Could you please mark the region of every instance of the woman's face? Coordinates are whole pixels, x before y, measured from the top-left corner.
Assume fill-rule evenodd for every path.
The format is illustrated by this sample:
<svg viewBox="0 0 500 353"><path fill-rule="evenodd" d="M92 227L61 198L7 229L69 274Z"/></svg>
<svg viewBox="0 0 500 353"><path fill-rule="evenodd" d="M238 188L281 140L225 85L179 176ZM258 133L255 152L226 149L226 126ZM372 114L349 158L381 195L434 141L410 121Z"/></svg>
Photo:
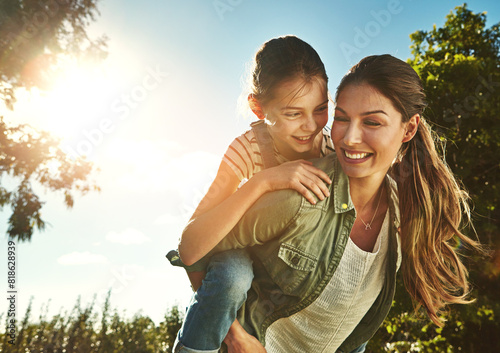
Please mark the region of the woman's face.
<svg viewBox="0 0 500 353"><path fill-rule="evenodd" d="M338 158L345 173L352 178L368 178L372 177L383 178L393 162L403 142L409 141L413 136L418 124L418 115L411 118L409 122L403 124L401 113L397 111L390 100L369 85L365 84L356 85L351 84L345 87L338 96L336 104L334 120L332 128L332 138Z"/></svg>
<svg viewBox="0 0 500 353"><path fill-rule="evenodd" d="M303 79L297 78L282 83L274 90L273 94L274 98L265 104L263 108L265 114L270 123L269 129L278 150L286 157L291 160L302 158L311 158L307 155L318 145L318 134L322 131L328 120L328 100L326 82L322 79L313 79L310 83L305 83Z"/></svg>

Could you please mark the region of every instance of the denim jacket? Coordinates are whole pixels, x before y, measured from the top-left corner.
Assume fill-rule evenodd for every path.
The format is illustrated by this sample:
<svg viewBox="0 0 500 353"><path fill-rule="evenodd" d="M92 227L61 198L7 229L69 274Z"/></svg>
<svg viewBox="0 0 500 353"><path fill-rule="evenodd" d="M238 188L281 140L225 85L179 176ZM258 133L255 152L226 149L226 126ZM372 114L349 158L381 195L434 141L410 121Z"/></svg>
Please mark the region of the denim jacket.
<svg viewBox="0 0 500 353"><path fill-rule="evenodd" d="M210 254L192 266L187 270L200 270L206 265L211 253L237 248L248 247L254 261L254 279L245 304L240 311L238 319L243 326L264 344L266 330L274 321L291 315L305 308L318 297L332 277L340 261L356 217L356 212L350 197L348 177L343 173L335 153L313 161L315 166L325 171L333 181L329 187L331 196L313 205L294 190L281 190L265 194L249 209L241 220ZM370 339L382 323L389 311L394 296L396 276L401 260L398 229L399 225L399 208L396 182L388 175L386 181L388 193L390 223L388 240L389 250L386 275L382 289L374 303L355 329L339 348L339 352L349 352Z"/></svg>

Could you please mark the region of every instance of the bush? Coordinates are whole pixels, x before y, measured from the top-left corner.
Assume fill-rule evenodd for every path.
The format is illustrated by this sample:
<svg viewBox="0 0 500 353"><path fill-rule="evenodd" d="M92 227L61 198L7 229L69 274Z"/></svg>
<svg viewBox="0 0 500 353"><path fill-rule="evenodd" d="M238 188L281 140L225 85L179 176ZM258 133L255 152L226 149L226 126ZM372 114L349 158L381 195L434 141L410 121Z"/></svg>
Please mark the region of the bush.
<svg viewBox="0 0 500 353"><path fill-rule="evenodd" d="M8 334L8 324L6 319L6 331L0 334L0 352L10 353L19 352L90 353L148 353L171 352L175 337L182 323L182 316L176 306L172 307L165 315L164 320L158 326L148 317L137 314L131 319L123 319L116 310L110 311L109 295L100 314L95 311L93 303L83 309L79 299L69 314L58 314L49 320L43 310L37 322L33 322L31 318L31 302L23 320L16 328L16 336L13 344L9 343L11 339Z"/></svg>

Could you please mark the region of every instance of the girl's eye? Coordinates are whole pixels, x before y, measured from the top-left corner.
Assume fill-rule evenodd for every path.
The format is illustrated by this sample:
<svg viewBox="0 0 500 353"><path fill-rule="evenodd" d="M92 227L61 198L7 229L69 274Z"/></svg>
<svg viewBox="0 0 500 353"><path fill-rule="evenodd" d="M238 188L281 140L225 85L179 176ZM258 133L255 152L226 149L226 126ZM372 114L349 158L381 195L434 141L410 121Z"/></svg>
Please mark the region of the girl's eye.
<svg viewBox="0 0 500 353"><path fill-rule="evenodd" d="M321 113L328 110L328 106L323 106L325 107L321 107L316 110L318 111L316 112Z"/></svg>
<svg viewBox="0 0 500 353"><path fill-rule="evenodd" d="M289 113L288 113L283 114L287 117L291 118L295 118L301 115L300 114L299 112L291 112Z"/></svg>
<svg viewBox="0 0 500 353"><path fill-rule="evenodd" d="M341 122L347 122L348 120L348 118L343 116L334 116L334 121Z"/></svg>
<svg viewBox="0 0 500 353"><path fill-rule="evenodd" d="M365 121L365 124L369 126L380 126L381 124L379 122L375 121L368 120L370 121Z"/></svg>

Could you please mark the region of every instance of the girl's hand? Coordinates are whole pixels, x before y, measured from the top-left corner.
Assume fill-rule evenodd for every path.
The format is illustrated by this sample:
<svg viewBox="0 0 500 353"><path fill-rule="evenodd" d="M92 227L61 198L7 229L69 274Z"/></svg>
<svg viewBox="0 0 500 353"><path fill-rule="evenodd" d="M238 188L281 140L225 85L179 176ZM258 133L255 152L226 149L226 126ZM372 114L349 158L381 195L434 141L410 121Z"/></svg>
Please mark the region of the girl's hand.
<svg viewBox="0 0 500 353"><path fill-rule="evenodd" d="M331 180L325 172L313 166L311 162L304 160L297 160L284 163L278 166L263 170L253 176L250 180L255 179L254 181L264 183L266 186L267 191L271 191L285 189L294 189L304 196L311 204L317 204L312 193L316 195L319 200L322 200L330 195L327 184L331 184Z"/></svg>
<svg viewBox="0 0 500 353"><path fill-rule="evenodd" d="M257 338L247 333L237 320L235 320L230 329L224 341L228 348L228 353L266 353L264 346L259 342Z"/></svg>

